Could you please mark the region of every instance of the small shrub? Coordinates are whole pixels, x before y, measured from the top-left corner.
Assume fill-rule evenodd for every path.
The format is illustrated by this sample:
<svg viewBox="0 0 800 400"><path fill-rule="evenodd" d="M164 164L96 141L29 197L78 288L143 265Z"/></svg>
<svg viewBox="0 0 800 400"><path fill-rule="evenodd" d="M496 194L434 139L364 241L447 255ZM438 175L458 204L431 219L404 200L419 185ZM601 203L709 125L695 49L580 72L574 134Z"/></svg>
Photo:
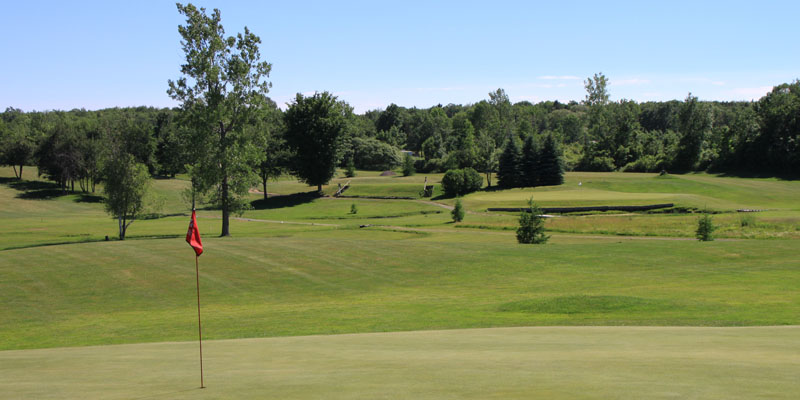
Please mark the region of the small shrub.
<svg viewBox="0 0 800 400"><path fill-rule="evenodd" d="M546 243L550 236L545 234L544 221L545 218L541 215L541 209L534 203L532 198L528 200L529 208L529 212L523 211L520 216L519 223L519 227L516 232L517 239L520 244L542 244Z"/></svg>
<svg viewBox="0 0 800 400"><path fill-rule="evenodd" d="M357 214L358 210L356 204L354 203L352 203L350 209L350 214Z"/></svg>
<svg viewBox="0 0 800 400"><path fill-rule="evenodd" d="M707 213L704 213L704 215L698 219L698 227L696 232L696 236L698 240L703 241L714 241L713 233L716 228L713 223L711 216Z"/></svg>
<svg viewBox="0 0 800 400"><path fill-rule="evenodd" d="M460 196L479 190L483 183L483 178L478 172L471 168L465 168L463 169L451 169L446 172L442 180L442 188L446 195L451 197Z"/></svg>
<svg viewBox="0 0 800 400"><path fill-rule="evenodd" d="M453 220L453 222L461 222L464 218L465 215L465 211L462 204L460 199L457 199L455 203L454 209L451 211L451 215Z"/></svg>
<svg viewBox="0 0 800 400"><path fill-rule="evenodd" d="M754 227L756 226L755 217L751 214L747 213L744 213L740 214L740 227L744 228L747 227Z"/></svg>

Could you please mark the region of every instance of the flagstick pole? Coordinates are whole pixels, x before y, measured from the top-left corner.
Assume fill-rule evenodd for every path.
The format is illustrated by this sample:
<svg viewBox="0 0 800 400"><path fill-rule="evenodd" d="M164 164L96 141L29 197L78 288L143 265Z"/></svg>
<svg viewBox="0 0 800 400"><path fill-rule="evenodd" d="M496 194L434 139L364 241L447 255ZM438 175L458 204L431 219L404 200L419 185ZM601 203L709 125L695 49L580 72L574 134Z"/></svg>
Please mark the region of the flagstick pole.
<svg viewBox="0 0 800 400"><path fill-rule="evenodd" d="M203 373L203 367L202 344L202 332L200 314L200 299L199 276L199 256L196 255L196 271L197 293L198 315L198 323L199 345L200 361L201 383L201 389L204 388Z"/></svg>

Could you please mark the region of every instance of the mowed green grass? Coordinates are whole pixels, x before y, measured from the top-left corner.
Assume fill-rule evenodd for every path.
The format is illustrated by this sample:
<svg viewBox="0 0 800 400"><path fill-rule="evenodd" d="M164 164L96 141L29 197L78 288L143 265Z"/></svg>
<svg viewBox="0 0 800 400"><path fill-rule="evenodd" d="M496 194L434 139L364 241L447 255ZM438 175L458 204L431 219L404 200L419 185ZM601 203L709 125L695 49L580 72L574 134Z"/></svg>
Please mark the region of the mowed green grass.
<svg viewBox="0 0 800 400"><path fill-rule="evenodd" d="M800 277L795 240L718 242L555 237L546 246L519 246L509 232L401 232L376 228L322 229L262 237L205 239L206 253L199 259L206 336L211 339L508 326L555 325L672 325L720 326L800 324ZM193 254L181 238L90 243L7 250L0 255L0 349L11 349L193 340L195 313ZM233 227L235 232L249 223L238 220ZM260 224L265 233L271 225Z"/></svg>
<svg viewBox="0 0 800 400"><path fill-rule="evenodd" d="M800 391L800 327L699 328L685 327L540 327L410 332L211 341L204 341L205 389L200 389L197 343L163 343L0 352L0 399L59 399L63 398L100 399L377 399L381 398L436 399L795 399Z"/></svg>

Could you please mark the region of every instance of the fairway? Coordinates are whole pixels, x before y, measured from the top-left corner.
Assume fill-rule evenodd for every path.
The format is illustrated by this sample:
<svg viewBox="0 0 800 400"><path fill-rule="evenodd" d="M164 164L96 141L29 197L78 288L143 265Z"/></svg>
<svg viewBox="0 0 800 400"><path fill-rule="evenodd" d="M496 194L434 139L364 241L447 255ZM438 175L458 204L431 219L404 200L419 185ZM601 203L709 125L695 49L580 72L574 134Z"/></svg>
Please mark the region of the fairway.
<svg viewBox="0 0 800 400"><path fill-rule="evenodd" d="M549 327L541 328L507 328L209 341L204 343L206 389L200 390L196 343L164 343L0 352L0 399L36 398L41 399L79 398L84 399L236 399L251 398L288 399L370 399L389 398L412 399L688 399L794 399L800 390L800 327L703 328L613 327Z"/></svg>
<svg viewBox="0 0 800 400"><path fill-rule="evenodd" d="M800 235L799 185L795 181L731 178L703 174L659 177L655 174L569 173L565 185L547 188L478 191L463 198L469 212L463 222L453 223L446 208L454 198L421 199L415 192L426 177L383 177L367 172L351 182L353 196L407 196L414 199L335 198L310 196L308 187L288 177L270 184L271 198L252 193L253 207L231 221L233 237L219 238L219 211L210 208L197 211L206 253L199 259L207 390L199 390L194 259L184 240L188 218L180 192L188 183L182 179L156 179L152 188L165 200L161 214L131 224L128 241L113 240L117 223L106 215L96 195L56 193L29 168L24 183L4 180L0 191L0 398L172 399L191 398L453 398L665 398L789 398L800 389L794 378L800 373L800 300L797 240ZM531 195L546 206L637 204L675 202L677 207L713 206L720 240L704 244L693 239L698 215L679 209L668 214L600 213L556 216L545 223L552 237L545 246L521 246L515 241L516 214L484 212L485 207L522 206ZM743 218L735 209L742 207L766 209ZM438 185L442 175L429 175L429 183Z"/></svg>

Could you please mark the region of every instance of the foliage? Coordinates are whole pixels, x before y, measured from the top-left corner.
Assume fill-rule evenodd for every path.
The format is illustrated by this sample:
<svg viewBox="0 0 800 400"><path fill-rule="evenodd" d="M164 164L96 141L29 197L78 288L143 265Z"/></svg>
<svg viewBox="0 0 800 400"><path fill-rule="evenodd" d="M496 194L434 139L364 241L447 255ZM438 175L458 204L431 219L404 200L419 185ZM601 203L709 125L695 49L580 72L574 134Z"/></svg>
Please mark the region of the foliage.
<svg viewBox="0 0 800 400"><path fill-rule="evenodd" d="M522 154L517 143L517 139L510 137L507 141L503 152L499 158L497 174L498 185L503 188L508 188L519 187L524 182L522 172L520 169Z"/></svg>
<svg viewBox="0 0 800 400"><path fill-rule="evenodd" d="M186 17L186 24L178 27L186 62L181 67L182 76L176 81L169 80L168 95L181 103L181 124L192 128L181 132L188 135L186 142L190 143L188 161L194 165L191 169L193 182L201 192L216 191L222 212L221 236L230 236L229 215L246 203L239 198L247 196L248 191L258 179L253 166L259 164L264 157L263 149L258 146L252 130L245 128L253 119L253 114L263 107L270 84L267 79L272 65L260 59L259 45L262 41L245 26L243 33L227 37L221 22L221 12L215 8L209 17L204 8L197 9L193 4L184 5L177 4L178 11Z"/></svg>
<svg viewBox="0 0 800 400"><path fill-rule="evenodd" d="M136 161L134 157L129 153L116 150L107 161L103 172L104 176L104 182L105 205L106 211L118 220L119 230L119 239L124 241L128 226L142 213L144 206L144 199L150 184L150 176L145 165Z"/></svg>
<svg viewBox="0 0 800 400"><path fill-rule="evenodd" d="M703 142L711 124L710 114L707 109L703 104L698 103L697 97L693 96L689 93L678 114L680 139L676 155L672 165L675 170L683 172L693 170L700 158L700 153Z"/></svg>
<svg viewBox="0 0 800 400"><path fill-rule="evenodd" d="M519 219L519 226L515 233L519 244L542 244L546 243L550 236L545 234L545 219L541 214L541 209L534 203L531 197L528 202L529 209L521 213Z"/></svg>
<svg viewBox="0 0 800 400"><path fill-rule="evenodd" d="M354 215L358 213L358 209L355 203L351 203L350 211L351 212L349 213Z"/></svg>
<svg viewBox="0 0 800 400"><path fill-rule="evenodd" d="M401 164L401 160L398 149L391 145L372 138L351 137L352 155L356 168L364 170L389 170L394 168Z"/></svg>
<svg viewBox="0 0 800 400"><path fill-rule="evenodd" d="M716 227L713 223L711 216L705 211L702 216L698 220L698 226L696 232L696 236L698 240L703 241L714 241L713 233L716 229Z"/></svg>
<svg viewBox="0 0 800 400"><path fill-rule="evenodd" d="M462 222L465 216L465 212L461 199L456 199L453 210L451 210L451 215L453 222Z"/></svg>
<svg viewBox="0 0 800 400"><path fill-rule="evenodd" d="M594 74L594 78L589 77L584 83L584 86L587 92L584 103L590 106L602 106L608 103L609 95L607 90L608 80L602 72Z"/></svg>
<svg viewBox="0 0 800 400"><path fill-rule="evenodd" d="M462 169L453 169L446 172L442 179L442 188L446 196L452 196L450 197L461 196L479 190L483 183L482 178L478 172L471 168L466 168Z"/></svg>
<svg viewBox="0 0 800 400"><path fill-rule="evenodd" d="M536 174L538 175L538 184L542 186L552 186L564 184L564 170L562 158L555 139L552 134L546 136L542 147L538 156L538 170Z"/></svg>
<svg viewBox="0 0 800 400"><path fill-rule="evenodd" d="M334 175L341 142L341 137L344 133L347 115L351 113L351 109L346 103L337 101L337 98L328 92L316 93L311 96L304 96L298 93L284 115L287 131L287 143L295 154L292 165L292 169L295 175L308 184L314 186L320 191L323 184L327 184Z"/></svg>
<svg viewBox="0 0 800 400"><path fill-rule="evenodd" d="M541 153L539 145L534 135L528 135L525 139L522 149L521 158L519 162L520 178L519 186L530 187L540 186L541 178L540 173L542 160L540 159Z"/></svg>
<svg viewBox="0 0 800 400"><path fill-rule="evenodd" d="M402 170L403 176L411 176L415 174L414 160L410 153L405 153L403 159L403 165Z"/></svg>
<svg viewBox="0 0 800 400"><path fill-rule="evenodd" d="M349 178L351 178L356 176L356 171L355 164L353 160L353 156L351 156L347 158L347 160L345 170L345 176Z"/></svg>

